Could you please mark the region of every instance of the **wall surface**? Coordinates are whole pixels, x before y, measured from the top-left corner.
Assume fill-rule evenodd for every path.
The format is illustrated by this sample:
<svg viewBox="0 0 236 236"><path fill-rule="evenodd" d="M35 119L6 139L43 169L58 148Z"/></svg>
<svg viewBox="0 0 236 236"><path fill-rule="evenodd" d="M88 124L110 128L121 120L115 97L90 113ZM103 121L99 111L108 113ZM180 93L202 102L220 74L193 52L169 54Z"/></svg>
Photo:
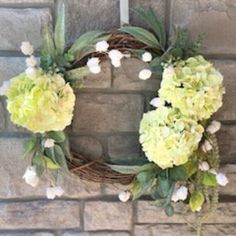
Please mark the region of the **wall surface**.
<svg viewBox="0 0 236 236"><path fill-rule="evenodd" d="M11 124L5 106L5 101L1 97L0 104L0 231L0 236L133 236L189 236L194 234L184 223L183 219L179 215L168 218L147 200L124 203L118 202L117 195L124 187L84 182L72 177L62 177L61 183L67 194L61 198L53 201L45 199L46 178L36 190L26 185L21 177L24 172L27 163L19 160L22 150L22 143L27 134L24 130ZM224 106L216 116L224 125L219 133L222 162L222 168L228 175L230 182L226 187L222 188L219 208L214 218L209 219L204 228L204 236L236 235L236 136L236 20L236 0L129 0L132 8L140 6L152 6L159 14L165 22L167 29L173 24L178 24L189 29L193 37L202 32L207 32L203 49L204 55L213 61L223 74L225 78L226 94L224 98ZM103 156L117 158L125 155L133 157L140 155L137 132L142 113L148 109L148 102L155 93L160 80L154 77L146 82L137 79L137 72L146 65L132 59L123 60L122 68L114 69L107 63L103 64L103 73L96 76L90 76L84 80L84 89L79 91L73 124L69 129L71 142L77 150L93 158ZM24 59L19 51L21 41L29 40L38 50L41 42L40 37L41 26L46 22L52 23L55 17L57 1L49 0L0 0L0 81L6 80L25 69ZM107 29L119 27L119 0L66 0L67 37L68 43L76 39L80 33L93 29ZM131 23L143 24L131 13Z"/></svg>

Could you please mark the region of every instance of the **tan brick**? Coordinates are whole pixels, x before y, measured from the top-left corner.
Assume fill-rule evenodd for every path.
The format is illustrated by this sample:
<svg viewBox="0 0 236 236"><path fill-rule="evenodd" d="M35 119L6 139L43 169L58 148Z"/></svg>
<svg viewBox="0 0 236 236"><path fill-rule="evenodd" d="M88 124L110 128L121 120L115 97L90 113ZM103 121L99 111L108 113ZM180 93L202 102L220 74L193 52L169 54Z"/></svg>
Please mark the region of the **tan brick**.
<svg viewBox="0 0 236 236"><path fill-rule="evenodd" d="M159 88L160 82L160 78L155 75L154 75L149 79L145 81L141 80L140 80L138 76L140 71L143 69L149 68L148 65L140 60L133 58L129 59L126 59L122 60L122 64L120 68L116 69L114 69L114 78L113 87L118 90L142 90L157 91Z"/></svg>
<svg viewBox="0 0 236 236"><path fill-rule="evenodd" d="M66 232L61 236L127 236L131 235L129 233L117 232L86 232L82 233L78 232L79 233L72 233Z"/></svg>
<svg viewBox="0 0 236 236"><path fill-rule="evenodd" d="M51 229L76 228L80 227L80 206L78 202L74 201L55 201L33 201L16 203L12 202L4 203L0 203L1 208L0 215L0 229L33 229L38 228Z"/></svg>
<svg viewBox="0 0 236 236"><path fill-rule="evenodd" d="M76 105L74 120L72 126L73 132L105 132L120 131L118 132L127 131L138 131L139 124L143 111L143 105L144 103L142 95L128 94L130 95L122 94L79 94L77 98Z"/></svg>
<svg viewBox="0 0 236 236"><path fill-rule="evenodd" d="M0 231L0 236L54 236L54 234L46 232L5 232L1 233Z"/></svg>
<svg viewBox="0 0 236 236"><path fill-rule="evenodd" d="M236 34L234 33L236 30L236 14L235 16L236 5L235 1L225 0L227 1L207 0L201 0L197 1L187 0L175 0L171 2L171 24L177 24L188 29L193 37L195 37L201 33L206 33L206 35L203 46L203 52L211 54L218 54L222 53L235 54L236 52Z"/></svg>
<svg viewBox="0 0 236 236"><path fill-rule="evenodd" d="M94 202L87 202L85 203L84 216L84 224L85 230L89 230L93 231L100 230L129 230L131 229L132 219L132 207L131 203L111 202L104 202L100 201Z"/></svg>

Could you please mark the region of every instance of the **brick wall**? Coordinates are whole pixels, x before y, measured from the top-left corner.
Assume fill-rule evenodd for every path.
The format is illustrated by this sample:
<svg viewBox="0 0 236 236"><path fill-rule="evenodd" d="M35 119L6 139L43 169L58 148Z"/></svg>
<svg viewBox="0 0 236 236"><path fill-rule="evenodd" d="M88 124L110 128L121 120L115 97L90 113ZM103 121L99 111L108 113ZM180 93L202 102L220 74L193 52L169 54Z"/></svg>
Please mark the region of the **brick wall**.
<svg viewBox="0 0 236 236"><path fill-rule="evenodd" d="M177 215L169 219L148 201L142 200L136 202L122 203L117 200L117 193L125 187L90 183L71 177L62 177L60 181L67 194L60 199L50 201L45 198L45 190L46 180L42 181L39 188L33 189L24 183L21 177L28 163L18 160L22 150L22 142L27 135L23 129L15 127L10 121L5 106L5 101L1 97L0 105L0 236L132 236L188 236L194 234L184 223L181 217ZM224 124L219 134L222 160L222 168L228 175L230 182L221 192L221 202L217 213L214 218L210 219L204 227L204 236L236 235L236 195L235 191L236 171L236 104L235 100L236 82L236 0L130 0L131 7L146 6L152 6L164 20L167 27L174 23L187 27L193 36L203 32L207 32L203 52L221 71L225 78L226 92L224 106L216 116ZM125 155L134 157L139 155L140 151L137 132L142 113L148 109L148 101L156 92L159 80L154 77L147 81L140 81L136 76L138 72L144 65L133 59L123 60L122 68L112 69L109 63L103 63L103 73L97 76L92 75L84 80L84 89L79 91L73 124L69 129L72 144L80 151L94 158L103 155L109 157L118 158ZM36 48L40 48L40 29L44 22L53 22L57 1L49 0L0 0L0 82L9 78L25 69L24 60L19 51L21 41L28 40L32 42ZM67 39L69 43L81 33L93 29L107 29L119 27L119 0L65 0L67 11ZM131 23L143 24L131 13Z"/></svg>

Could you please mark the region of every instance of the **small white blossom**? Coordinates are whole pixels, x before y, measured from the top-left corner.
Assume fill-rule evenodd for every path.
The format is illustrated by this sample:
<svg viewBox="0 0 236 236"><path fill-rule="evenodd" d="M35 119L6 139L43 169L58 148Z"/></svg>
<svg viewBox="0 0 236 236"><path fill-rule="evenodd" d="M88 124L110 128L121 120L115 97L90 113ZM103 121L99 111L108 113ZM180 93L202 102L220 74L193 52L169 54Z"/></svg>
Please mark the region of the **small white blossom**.
<svg viewBox="0 0 236 236"><path fill-rule="evenodd" d="M36 69L33 67L28 67L25 71L26 75L29 77L34 77L36 73Z"/></svg>
<svg viewBox="0 0 236 236"><path fill-rule="evenodd" d="M6 95L7 91L8 90L10 85L10 81L3 81L3 83L1 87L0 88L0 96L2 96Z"/></svg>
<svg viewBox="0 0 236 236"><path fill-rule="evenodd" d="M28 42L22 42L21 47L20 48L23 54L26 55L32 55L34 53L34 49L32 45Z"/></svg>
<svg viewBox="0 0 236 236"><path fill-rule="evenodd" d="M55 143L55 140L53 139L48 138L48 140L47 138L44 144L44 147L47 148L49 148L54 147Z"/></svg>
<svg viewBox="0 0 236 236"><path fill-rule="evenodd" d="M103 41L97 42L96 45L96 51L99 52L106 52L108 50L109 46L109 45L104 39Z"/></svg>
<svg viewBox="0 0 236 236"><path fill-rule="evenodd" d="M117 68L121 66L121 61L119 60L111 60L111 64L115 67Z"/></svg>
<svg viewBox="0 0 236 236"><path fill-rule="evenodd" d="M217 132L221 127L221 123L217 121L213 120L209 126L208 126L206 130L210 133L213 134Z"/></svg>
<svg viewBox="0 0 236 236"><path fill-rule="evenodd" d="M90 58L87 63L87 65L89 69L92 73L97 74L101 72L101 68L99 64L100 61L99 58Z"/></svg>
<svg viewBox="0 0 236 236"><path fill-rule="evenodd" d="M215 169L211 168L211 170L210 168L208 172L212 174L217 175L217 173Z"/></svg>
<svg viewBox="0 0 236 236"><path fill-rule="evenodd" d="M54 199L56 196L61 197L63 195L64 191L60 186L55 186L57 187L48 187L46 190L46 195L48 199Z"/></svg>
<svg viewBox="0 0 236 236"><path fill-rule="evenodd" d="M198 212L200 212L202 207L199 207L195 210Z"/></svg>
<svg viewBox="0 0 236 236"><path fill-rule="evenodd" d="M180 200L184 201L185 200L186 200L188 194L188 190L187 187L183 186L179 187L173 194L172 197L172 201L176 202Z"/></svg>
<svg viewBox="0 0 236 236"><path fill-rule="evenodd" d="M161 98L155 97L157 98L153 98L150 102L150 106L151 105L155 107L159 107L164 105L165 103Z"/></svg>
<svg viewBox="0 0 236 236"><path fill-rule="evenodd" d="M101 68L98 64L98 66L89 67L91 73L96 74L100 73L101 72Z"/></svg>
<svg viewBox="0 0 236 236"><path fill-rule="evenodd" d="M131 58L131 54L126 52L126 53L123 54L125 58Z"/></svg>
<svg viewBox="0 0 236 236"><path fill-rule="evenodd" d="M39 181L39 177L37 175L36 171L36 167L34 166L28 166L22 178L26 181L25 182L33 187L36 187L38 185Z"/></svg>
<svg viewBox="0 0 236 236"><path fill-rule="evenodd" d="M124 192L120 192L118 196L120 201L122 202L126 202L130 199L131 193L128 191L122 191Z"/></svg>
<svg viewBox="0 0 236 236"><path fill-rule="evenodd" d="M217 183L222 186L226 186L228 183L229 182L228 179L225 175L226 174L220 173L219 173L216 175Z"/></svg>
<svg viewBox="0 0 236 236"><path fill-rule="evenodd" d="M35 67L37 64L36 58L32 55L30 57L26 58L26 63L27 67Z"/></svg>
<svg viewBox="0 0 236 236"><path fill-rule="evenodd" d="M210 168L208 162L204 161L200 163L199 164L199 169L202 171L208 171Z"/></svg>
<svg viewBox="0 0 236 236"><path fill-rule="evenodd" d="M163 73L163 77L171 77L175 74L175 70L173 66L171 65L170 65L164 69Z"/></svg>
<svg viewBox="0 0 236 236"><path fill-rule="evenodd" d="M152 59L152 54L148 52L146 52L142 54L142 60L145 62L150 62Z"/></svg>
<svg viewBox="0 0 236 236"><path fill-rule="evenodd" d="M212 150L212 146L209 141L205 140L205 141L202 145L202 149L205 153L211 150Z"/></svg>
<svg viewBox="0 0 236 236"><path fill-rule="evenodd" d="M115 61L119 61L124 57L124 53L123 55L119 50L115 49L112 49L108 54L110 59Z"/></svg>
<svg viewBox="0 0 236 236"><path fill-rule="evenodd" d="M152 72L148 69L144 69L140 71L139 74L139 78L142 80L146 80L150 78L152 74Z"/></svg>

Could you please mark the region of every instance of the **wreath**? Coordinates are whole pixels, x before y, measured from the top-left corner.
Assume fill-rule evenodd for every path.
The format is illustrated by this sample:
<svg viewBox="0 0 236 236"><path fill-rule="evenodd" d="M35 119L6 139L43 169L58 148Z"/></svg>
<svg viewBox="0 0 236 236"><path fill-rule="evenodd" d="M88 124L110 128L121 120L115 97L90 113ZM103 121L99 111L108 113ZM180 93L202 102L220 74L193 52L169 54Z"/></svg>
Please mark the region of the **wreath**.
<svg viewBox="0 0 236 236"><path fill-rule="evenodd" d="M150 30L133 26L125 26L113 32L90 31L82 35L69 47L65 47L65 28L64 5L60 5L55 26L53 31L46 25L43 30L43 42L40 59L40 66L37 66L33 46L28 42L23 42L20 49L26 56L27 69L9 81L5 81L0 89L1 95L7 95L7 108L11 116L12 122L31 131L32 135L25 143L25 151L22 158L30 158L31 164L27 168L23 177L28 185L36 187L42 174L46 172L50 179L50 185L46 190L46 194L49 199L61 196L64 191L57 183L58 173L63 172L71 172L83 179L100 182L131 184L130 189L119 194L119 199L124 202L132 196L133 201L147 194L153 199L156 206L162 208L168 216L174 215L174 204L181 205L183 214L186 218L190 211L194 213L198 220L191 223L186 219L187 223L197 230L197 235L201 235L201 225L208 216L216 210L218 201L218 185L225 186L228 182L227 178L223 173L219 173L219 150L215 134L220 128L220 122L211 120L212 115L222 106L222 98L224 93L223 78L219 71L208 61L198 53L202 39L201 35L195 41L190 40L188 31L176 27L168 41L164 26L152 9L138 9L134 11L149 25ZM162 76L161 85L156 97L151 100L152 110L144 114L140 124L140 142L144 155L134 159L124 158L109 163L102 159L95 161L72 151L69 146L68 138L64 131L67 126L71 124L76 97L73 89L80 89L82 78L90 73L97 74L101 72L100 61L109 59L114 67L119 67L124 57L135 57L147 63L147 68L140 71L137 77L143 80L149 79L154 72Z"/></svg>

